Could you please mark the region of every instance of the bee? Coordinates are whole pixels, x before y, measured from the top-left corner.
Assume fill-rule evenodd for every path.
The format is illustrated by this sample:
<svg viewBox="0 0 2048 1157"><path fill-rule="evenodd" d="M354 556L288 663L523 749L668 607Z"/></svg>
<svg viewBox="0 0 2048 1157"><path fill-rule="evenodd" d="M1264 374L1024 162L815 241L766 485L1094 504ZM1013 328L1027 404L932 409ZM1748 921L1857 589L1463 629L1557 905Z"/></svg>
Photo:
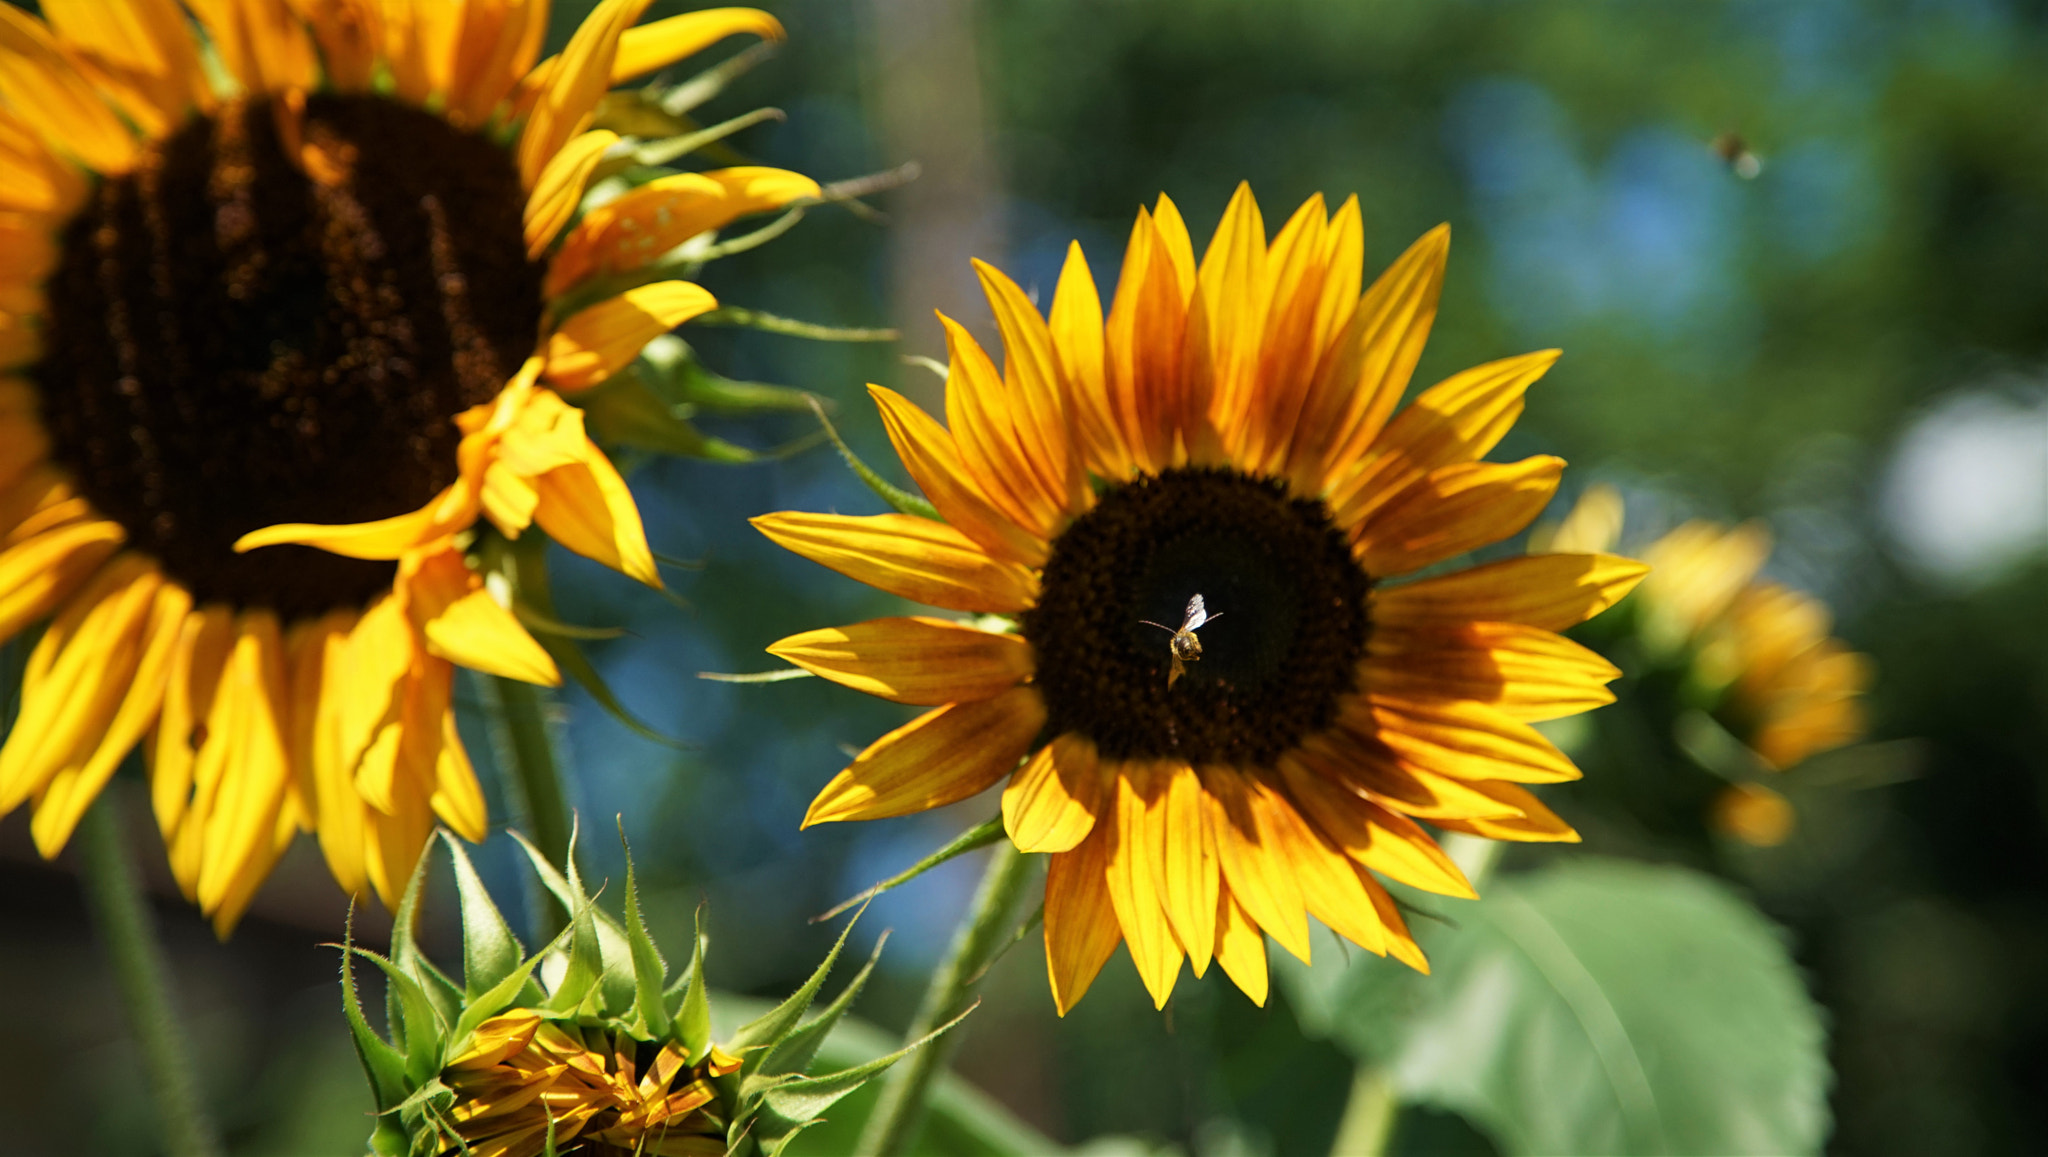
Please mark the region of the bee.
<svg viewBox="0 0 2048 1157"><path fill-rule="evenodd" d="M1140 620L1146 625L1150 625L1169 632L1171 636L1169 644L1171 667L1168 680L1169 690L1185 672L1185 663L1200 659L1202 652L1201 643L1195 632L1207 623L1222 618L1222 613L1211 615L1206 609L1203 596L1197 592L1187 605L1182 624L1177 630L1149 620Z"/></svg>

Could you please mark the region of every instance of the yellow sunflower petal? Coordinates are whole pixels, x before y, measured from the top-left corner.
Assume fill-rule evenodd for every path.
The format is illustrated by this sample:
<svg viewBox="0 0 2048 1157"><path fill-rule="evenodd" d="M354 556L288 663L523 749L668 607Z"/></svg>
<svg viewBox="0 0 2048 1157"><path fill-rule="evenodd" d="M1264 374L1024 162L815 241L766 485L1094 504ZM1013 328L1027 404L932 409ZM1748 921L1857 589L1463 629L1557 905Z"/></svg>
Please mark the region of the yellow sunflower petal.
<svg viewBox="0 0 2048 1157"><path fill-rule="evenodd" d="M1019 397L1006 387L987 354L968 332L949 317L939 314L947 339L950 366L945 391L947 422L962 464L978 490L1013 524L1046 541L1062 528L1067 514L1063 492L1042 480L1023 428L1030 424Z"/></svg>
<svg viewBox="0 0 2048 1157"><path fill-rule="evenodd" d="M692 282L666 281L637 287L573 315L545 340L546 380L558 389L572 392L600 384L630 363L650 340L718 306L712 294Z"/></svg>
<svg viewBox="0 0 2048 1157"><path fill-rule="evenodd" d="M1265 828L1272 832L1280 854L1292 865L1308 912L1343 937L1376 954L1386 955L1386 938L1371 901L1346 853L1306 822L1289 800L1261 781L1256 799Z"/></svg>
<svg viewBox="0 0 2048 1157"><path fill-rule="evenodd" d="M787 38L783 26L770 14L753 8L729 7L689 12L625 30L620 39L610 78L613 86L654 71L694 54L731 35L751 34L776 43Z"/></svg>
<svg viewBox="0 0 2048 1157"><path fill-rule="evenodd" d="M908 515L890 514L863 517L782 512L752 518L752 524L778 545L879 589L925 604L976 613L1013 613L1033 605L1037 595L1036 573L1023 566L994 559L964 535L944 523Z"/></svg>
<svg viewBox="0 0 2048 1157"><path fill-rule="evenodd" d="M349 766L341 759L337 734L346 640L357 616L343 609L298 626L291 655L291 705L286 744L296 773L310 782L314 829L331 874L345 893L360 896L368 884L362 858L363 803L354 790Z"/></svg>
<svg viewBox="0 0 2048 1157"><path fill-rule="evenodd" d="M566 237L549 270L544 293L552 299L589 277L624 272L645 267L691 237L722 227L741 217L780 208L794 201L822 196L821 187L808 176L776 168L749 166L663 177L630 191L588 213Z"/></svg>
<svg viewBox="0 0 2048 1157"><path fill-rule="evenodd" d="M175 648L153 743L149 749L153 811L167 843L182 830L189 808L194 766L203 724L211 712L222 669L235 636L233 611L216 604L188 614ZM171 867L189 896L196 877L196 863L188 874L174 855Z"/></svg>
<svg viewBox="0 0 2048 1157"><path fill-rule="evenodd" d="M89 752L118 710L126 683L142 655L148 621L162 577L147 558L128 552L101 570L44 633L29 658L22 683L20 714L0 750L0 815L43 790L52 775Z"/></svg>
<svg viewBox="0 0 2048 1157"><path fill-rule="evenodd" d="M126 536L119 524L101 520L89 520L60 526L7 547L0 555L0 636L11 636L29 623L46 616L117 549Z"/></svg>
<svg viewBox="0 0 2048 1157"><path fill-rule="evenodd" d="M1466 370L1427 390L1397 415L1378 438L1374 453L1361 467L1336 481L1328 498L1334 520L1341 526L1356 525L1380 506L1440 467L1479 460L1496 445L1522 412L1524 392L1552 366L1562 351L1546 350Z"/></svg>
<svg viewBox="0 0 2048 1157"><path fill-rule="evenodd" d="M1298 758L1283 756L1278 765L1292 799L1320 832L1355 861L1403 883L1440 894L1476 899L1477 895L1464 874L1418 824L1363 797L1310 768Z"/></svg>
<svg viewBox="0 0 2048 1157"><path fill-rule="evenodd" d="M523 215L524 236L529 260L539 259L573 215L584 194L590 176L606 151L620 141L618 135L608 130L596 129L578 135L564 145L543 167L526 202Z"/></svg>
<svg viewBox="0 0 2048 1157"><path fill-rule="evenodd" d="M620 35L639 19L651 0L602 0L579 26L545 80L529 114L514 152L522 182L527 188L533 188L542 169L571 137L582 129L599 97L610 86Z"/></svg>
<svg viewBox="0 0 2048 1157"><path fill-rule="evenodd" d="M381 730L397 717L400 687L415 662L417 646L415 630L407 614L405 602L393 593L378 598L360 617L350 631L339 666L337 686L329 695L344 707L335 720L334 742L342 765L353 779L366 751Z"/></svg>
<svg viewBox="0 0 2048 1157"><path fill-rule="evenodd" d="M768 646L768 652L840 684L901 703L930 706L992 698L1029 677L1032 669L1031 648L1020 637L992 632L949 621L921 616L883 619L795 634Z"/></svg>
<svg viewBox="0 0 2048 1157"><path fill-rule="evenodd" d="M1581 773L1566 756L1534 729L1483 703L1452 700L1419 700L1374 691L1367 696L1379 740L1413 766L1464 780L1502 780L1525 783L1560 782L1579 778Z"/></svg>
<svg viewBox="0 0 2048 1157"><path fill-rule="evenodd" d="M93 171L104 174L124 173L139 155L138 141L79 71L45 25L12 5L0 5L0 99L39 133L56 150L78 159Z"/></svg>
<svg viewBox="0 0 2048 1157"><path fill-rule="evenodd" d="M294 543L311 546L348 557L390 561L455 529L450 523L467 523L468 517L447 518L445 512L447 500L460 494L466 487L459 481L419 510L371 522L347 525L281 524L252 531L236 541L233 548L239 553L276 545Z"/></svg>
<svg viewBox="0 0 2048 1157"><path fill-rule="evenodd" d="M1016 441L1042 497L1069 516L1081 514L1093 500L1075 438L1074 425L1066 410L1067 387L1048 326L1031 300L1009 277L985 262L976 260L973 264L996 321L1005 351L1004 380Z"/></svg>
<svg viewBox="0 0 2048 1157"><path fill-rule="evenodd" d="M425 637L429 652L478 671L547 686L558 686L562 680L554 661L508 610L496 601L477 574L468 568L460 551L450 550L421 561L416 571L402 578L410 615Z"/></svg>
<svg viewBox="0 0 2048 1157"><path fill-rule="evenodd" d="M1269 979L1266 941L1249 912L1227 887L1221 890L1214 953L1215 960L1236 985L1256 1004L1263 1007L1268 994Z"/></svg>
<svg viewBox="0 0 2048 1157"><path fill-rule="evenodd" d="M884 387L868 386L901 462L946 522L987 550L992 556L1034 567L1042 566L1049 554L1046 539L1020 527L991 503L978 480L961 462L958 446L952 434L908 399Z"/></svg>
<svg viewBox="0 0 2048 1157"><path fill-rule="evenodd" d="M1362 885L1371 898L1378 917L1386 932L1388 954L1425 975L1431 973L1428 961L1416 943L1393 899L1365 867L1359 866L1356 870Z"/></svg>
<svg viewBox="0 0 2048 1157"><path fill-rule="evenodd" d="M1603 706L1615 698L1606 685L1620 675L1620 670L1594 652L1553 632L1513 623L1472 623L1460 629L1423 630L1381 627L1368 639L1368 659L1361 675L1367 687L1411 697L1470 700L1494 706L1515 720L1531 722L1563 717Z"/></svg>
<svg viewBox="0 0 2048 1157"><path fill-rule="evenodd" d="M1181 359L1189 285L1183 282L1150 214L1141 209L1132 233L1104 331L1107 380L1105 388L1121 451L1117 457L1138 470L1156 471L1173 464L1173 450L1181 407Z"/></svg>
<svg viewBox="0 0 2048 1157"><path fill-rule="evenodd" d="M842 820L881 818L924 811L976 795L1015 769L1046 719L1044 703L1037 689L1022 685L989 700L945 706L925 714L877 740L822 790L809 808L803 826Z"/></svg>
<svg viewBox="0 0 2048 1157"><path fill-rule="evenodd" d="M487 513L507 536L516 538L530 518L560 544L657 589L662 586L633 494L606 455L585 434L583 413L549 390L534 394L516 422L505 431L497 446L498 458L485 475L484 500ZM507 494L517 491L516 511Z"/></svg>
<svg viewBox="0 0 2048 1157"><path fill-rule="evenodd" d="M1007 833L1021 852L1060 853L1077 847L1093 831L1104 808L1108 806L1107 783L1098 765L1094 744L1076 733L1062 733L1025 763L1014 776L1002 795L1002 810Z"/></svg>
<svg viewBox="0 0 2048 1157"><path fill-rule="evenodd" d="M1187 951L1191 969L1197 978L1204 974L1214 952L1220 869L1213 836L1210 830L1201 780L1193 768L1182 762L1164 765L1166 783L1154 822L1163 837L1154 864L1159 895L1173 932Z"/></svg>
<svg viewBox="0 0 2048 1157"><path fill-rule="evenodd" d="M1513 783L1490 781L1475 783L1474 787L1514 807L1522 813L1519 817L1502 819L1433 819L1432 824L1445 829L1501 840L1524 842L1579 842L1579 836L1571 827L1527 790Z"/></svg>
<svg viewBox="0 0 2048 1157"><path fill-rule="evenodd" d="M1294 431L1285 469L1300 490L1315 494L1363 454L1380 432L1406 387L1434 321L1449 244L1449 227L1440 225L1415 243L1364 293L1344 330L1318 367Z"/></svg>
<svg viewBox="0 0 2048 1157"><path fill-rule="evenodd" d="M37 805L31 829L39 851L49 858L64 846L80 819L128 754L156 722L172 663L191 603L190 595L174 583L165 582L156 587L146 620L140 627L136 663L124 678L112 662L95 673L102 685L119 688L118 708L69 762L49 780Z"/></svg>
<svg viewBox="0 0 2048 1157"><path fill-rule="evenodd" d="M285 700L282 643L275 616L265 610L242 614L220 678L194 770L195 807L206 820L196 898L202 910L212 915L223 908L231 890L261 879L274 859L275 821L288 787L289 774L277 712Z"/></svg>
<svg viewBox="0 0 2048 1157"><path fill-rule="evenodd" d="M1380 741L1371 712L1361 703L1348 704L1340 718L1340 727L1307 739L1294 755L1328 778L1347 785L1404 814L1432 820L1445 817L1509 818L1518 814L1516 810L1461 780L1400 759Z"/></svg>
<svg viewBox="0 0 2048 1157"><path fill-rule="evenodd" d="M1069 391L1065 407L1075 422L1076 435L1084 447L1084 463L1105 478L1122 479L1129 472L1116 415L1107 393L1103 315L1098 291L1079 244L1070 243L1047 322Z"/></svg>
<svg viewBox="0 0 2048 1157"><path fill-rule="evenodd" d="M100 90L110 95L146 135L159 138L180 121L187 109L207 96L192 38L174 0L45 0L40 9L51 27L79 56Z"/></svg>
<svg viewBox="0 0 2048 1157"><path fill-rule="evenodd" d="M1218 405L1224 415L1243 411L1225 432L1235 460L1248 472L1262 474L1278 471L1327 336L1319 331L1323 290L1328 276L1328 221L1321 193L1313 195L1286 221L1265 258L1272 283L1253 377L1243 385L1243 402Z"/></svg>
<svg viewBox="0 0 2048 1157"><path fill-rule="evenodd" d="M494 0L490 3L469 3L456 45L448 91L448 115L454 123L481 126L531 67L547 23L550 4L545 0Z"/></svg>
<svg viewBox="0 0 2048 1157"><path fill-rule="evenodd" d="M187 0L187 5L204 28L223 65L250 93L275 93L293 89L312 90L320 78L318 57L308 30L284 0Z"/></svg>
<svg viewBox="0 0 2048 1157"><path fill-rule="evenodd" d="M1223 415L1244 415L1250 410L1266 323L1271 285L1268 278L1268 256L1264 220L1248 183L1240 181L1201 261L1197 277L1212 368L1214 403Z"/></svg>
<svg viewBox="0 0 2048 1157"><path fill-rule="evenodd" d="M1233 767L1203 767L1202 776L1211 810L1210 826L1229 891L1258 926L1305 963L1310 953L1304 896L1293 865L1288 859L1258 786Z"/></svg>
<svg viewBox="0 0 2048 1157"><path fill-rule="evenodd" d="M481 842L488 834L487 810L480 784L458 733L454 714L449 710L442 715L441 739L436 759L432 794L429 802L436 816L462 837L473 842Z"/></svg>
<svg viewBox="0 0 2048 1157"><path fill-rule="evenodd" d="M1644 563L1610 554L1555 554L1513 558L1399 586L1375 588L1372 616L1376 625L1457 626L1472 621L1512 622L1557 631L1587 620L1622 599L1650 570Z"/></svg>
<svg viewBox="0 0 2048 1157"><path fill-rule="evenodd" d="M1096 824L1093 833L1070 850L1053 854L1048 865L1044 904L1044 935L1048 972L1056 1008L1062 1017L1077 1004L1123 937L1108 887L1108 849L1113 839L1113 822Z"/></svg>
<svg viewBox="0 0 2048 1157"><path fill-rule="evenodd" d="M360 93L371 87L383 46L383 6L380 0L292 0L300 17L312 31L318 46L327 86L343 92Z"/></svg>
<svg viewBox="0 0 2048 1157"><path fill-rule="evenodd" d="M1440 467L1426 475L1351 530L1361 566L1376 577L1405 574L1511 536L1526 526L1546 507L1560 482L1564 461L1553 456L1539 455L1511 464L1479 462Z"/></svg>
<svg viewBox="0 0 2048 1157"><path fill-rule="evenodd" d="M1163 1008L1172 991L1184 955L1166 915L1155 874L1153 851L1160 842L1152 828L1163 828L1163 785L1149 764L1124 764L1116 779L1113 815L1104 817L1109 834L1106 877L1112 906L1142 981L1158 1007Z"/></svg>

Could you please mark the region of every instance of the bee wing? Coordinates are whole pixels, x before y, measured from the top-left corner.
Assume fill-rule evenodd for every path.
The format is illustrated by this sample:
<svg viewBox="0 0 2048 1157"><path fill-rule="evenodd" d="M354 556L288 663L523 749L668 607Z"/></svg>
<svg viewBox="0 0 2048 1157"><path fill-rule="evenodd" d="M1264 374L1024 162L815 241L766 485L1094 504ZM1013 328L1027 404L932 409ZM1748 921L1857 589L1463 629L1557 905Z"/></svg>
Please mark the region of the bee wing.
<svg viewBox="0 0 2048 1157"><path fill-rule="evenodd" d="M1187 606L1184 620L1181 630L1186 631L1199 630L1209 617L1202 595L1198 593L1193 596Z"/></svg>

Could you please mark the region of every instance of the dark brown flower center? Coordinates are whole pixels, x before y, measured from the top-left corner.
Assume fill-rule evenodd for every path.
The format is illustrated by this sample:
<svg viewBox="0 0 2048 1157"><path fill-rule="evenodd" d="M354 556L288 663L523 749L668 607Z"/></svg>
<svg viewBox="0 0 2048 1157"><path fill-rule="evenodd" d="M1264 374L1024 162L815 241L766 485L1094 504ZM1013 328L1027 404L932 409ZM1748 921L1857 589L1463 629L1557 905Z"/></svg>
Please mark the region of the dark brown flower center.
<svg viewBox="0 0 2048 1157"><path fill-rule="evenodd" d="M1370 583L1320 501L1291 498L1280 482L1207 468L1171 470L1111 489L1055 541L1038 604L1022 616L1023 633L1037 651L1037 682L1048 704L1051 732L1079 731L1113 759L1172 758L1239 765L1267 765L1310 733L1331 725L1339 698L1354 689L1368 633L1367 600ZM1183 659L1184 673L1169 687L1178 629L1190 599L1199 594L1212 621L1195 631L1200 657Z"/></svg>
<svg viewBox="0 0 2048 1157"><path fill-rule="evenodd" d="M541 266L526 261L521 222L524 194L507 151L421 110L373 97L317 96L308 100L301 136L321 157L313 180L286 151L270 101L232 103L175 131L134 172L104 181L61 236L61 261L48 283L43 360L34 372L55 460L101 513L125 526L131 547L149 553L199 600L273 608L288 620L364 604L392 581L393 566L287 545L236 556L231 544L246 532L282 522L357 523L416 510L456 477L457 413L492 397L533 348L541 313Z"/></svg>

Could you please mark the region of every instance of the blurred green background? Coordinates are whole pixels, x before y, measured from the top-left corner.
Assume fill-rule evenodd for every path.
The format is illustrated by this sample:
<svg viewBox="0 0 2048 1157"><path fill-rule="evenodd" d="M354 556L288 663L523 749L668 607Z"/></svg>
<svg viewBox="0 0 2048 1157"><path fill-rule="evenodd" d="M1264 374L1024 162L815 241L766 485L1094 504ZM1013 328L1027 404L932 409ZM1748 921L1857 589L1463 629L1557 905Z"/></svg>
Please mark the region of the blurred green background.
<svg viewBox="0 0 2048 1157"><path fill-rule="evenodd" d="M1602 852L1717 871L1783 928L1810 991L1826 1010L1834 1153L2028 1152L2048 1083L2048 647L2048 5L2024 0L1668 4L1132 0L810 0L770 6L792 33L784 52L718 99L709 119L772 103L790 116L736 140L749 156L833 181L919 160L922 179L876 199L889 224L815 211L786 239L708 272L720 300L828 324L904 326L903 343L842 346L733 330L684 331L708 364L728 374L827 394L854 448L901 481L862 385L880 381L936 405L938 381L899 355L941 355L932 306L990 333L966 261L980 255L1049 295L1067 240L1080 239L1107 294L1135 208L1169 191L1202 244L1238 180L1250 180L1274 226L1310 193L1361 197L1371 273L1439 220L1455 230L1449 277L1419 386L1477 362L1552 345L1566 350L1501 453L1558 452L1572 462L1561 504L1595 479L1623 488L1635 543L1686 517L1765 518L1779 543L1767 573L1832 603L1839 633L1879 664L1871 717L1882 768L1803 796L1793 839L1760 853L1645 820L1591 789L1552 797L1588 844L1516 851L1507 871ZM771 547L744 520L766 510L881 510L829 451L748 467L652 460L632 474L655 550L703 564L668 576L687 611L557 551L558 606L567 620L629 628L591 651L622 700L682 750L639 739L577 690L561 695L560 731L593 877L621 873L613 816L632 841L657 939L680 947L697 903L708 900L714 984L779 997L810 971L832 934L806 920L992 813L992 798L908 819L796 831L811 793L905 710L815 680L751 687L701 681L696 672L767 670L761 647L786 633L895 612L890 598ZM1035 935L1002 961L962 1041L958 1069L1025 1122L1066 1143L1114 1132L1204 1156L1328 1152L1353 1074L1347 1055L1299 1028L1282 987L1261 1011L1214 973L1153 1013L1121 952L1074 1015L1054 1017ZM333 949L346 906L304 840L227 945L173 898L159 908L201 1054L201 1078L238 1155L359 1151L369 1101L340 1020ZM8 1153L154 1153L148 1100L67 861L40 863L20 813L0 825L0 1104ZM877 901L855 938L896 931L859 1014L889 1029L902 1025L977 876L967 858ZM1591 786L1680 776L1624 742L1627 703L1603 711L1584 761ZM1407 1115L1396 1146L1412 1152L1490 1152L1483 1133L1440 1112ZM806 434L795 418L706 426L759 448ZM508 900L524 885L501 835L477 859ZM490 762L471 684L459 684L471 752ZM1761 165L1748 177L1711 146L1735 133ZM427 943L451 949L452 906L430 911ZM588 4L557 0L556 44Z"/></svg>

